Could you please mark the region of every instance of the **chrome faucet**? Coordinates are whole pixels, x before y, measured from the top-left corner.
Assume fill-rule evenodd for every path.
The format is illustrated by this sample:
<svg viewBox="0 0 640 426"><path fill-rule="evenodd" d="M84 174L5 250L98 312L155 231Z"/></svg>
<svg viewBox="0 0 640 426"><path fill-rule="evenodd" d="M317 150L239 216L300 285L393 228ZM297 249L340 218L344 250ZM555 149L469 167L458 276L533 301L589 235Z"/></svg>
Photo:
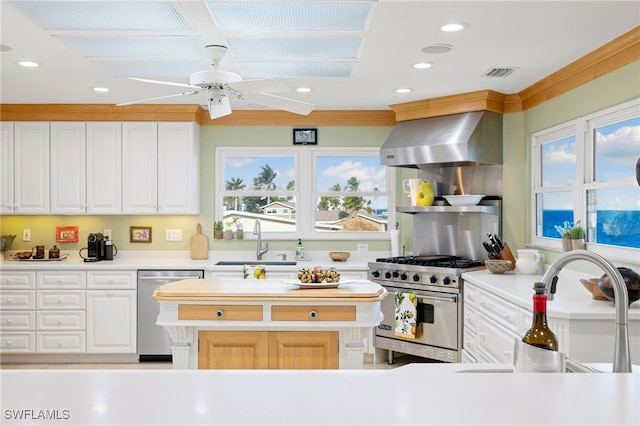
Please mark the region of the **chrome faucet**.
<svg viewBox="0 0 640 426"><path fill-rule="evenodd" d="M268 241L263 249L262 245L261 230L260 220L256 219L253 232L253 235L257 235L257 237L256 256L257 260L262 260L262 255L268 252Z"/></svg>
<svg viewBox="0 0 640 426"><path fill-rule="evenodd" d="M613 283L616 324L614 353L613 368L613 372L631 372L631 366L628 327L628 295L625 282L619 271L608 261L600 255L584 250L575 250L566 253L560 257L552 264L543 276L542 281L545 285L545 290L549 301L553 300L558 279L558 274L563 267L569 263L576 260L584 260L592 263L600 267L609 277Z"/></svg>

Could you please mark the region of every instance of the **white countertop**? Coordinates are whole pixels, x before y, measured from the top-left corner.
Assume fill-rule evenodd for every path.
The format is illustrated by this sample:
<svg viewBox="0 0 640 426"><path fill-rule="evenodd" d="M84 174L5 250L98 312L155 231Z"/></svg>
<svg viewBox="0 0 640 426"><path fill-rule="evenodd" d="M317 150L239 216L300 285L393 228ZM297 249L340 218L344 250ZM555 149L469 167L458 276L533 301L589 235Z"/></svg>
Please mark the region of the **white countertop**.
<svg viewBox="0 0 640 426"><path fill-rule="evenodd" d="M256 252L248 251L241 251L209 252L209 258L205 260L191 260L189 251L121 251L112 261L86 262L75 252L67 252L63 251L62 254L67 254L68 258L58 261L29 261L11 260L7 253L0 263L0 270L23 270L27 269L36 270L66 269L75 270L98 270L102 269L119 270L154 269L195 269L225 271L242 270L242 265L228 266L214 265L219 261L245 261L249 264L261 264L253 259ZM282 266L278 265L269 265L268 268L274 270L296 270L303 267L312 268L317 265L325 267L333 266L340 270L364 270L368 268L367 262L373 260L377 257L387 256L389 253L369 252L352 252L350 259L345 262L335 262L330 259L327 252L307 252L308 260L297 261L297 265ZM274 251L262 261L277 261L281 259L275 257L278 251ZM295 261L294 256L290 255L287 260Z"/></svg>
<svg viewBox="0 0 640 426"><path fill-rule="evenodd" d="M547 315L552 318L573 319L615 319L614 303L610 301L593 300L592 295L581 285L579 278L591 278L591 275L563 268L560 272L554 300L547 303ZM536 281L541 281L543 275L520 275L512 271L506 273L502 275L493 274L486 270L463 273L461 278L466 282L470 282L499 296L525 309L531 309L533 286ZM629 320L640 320L640 301L636 301L630 305L628 310Z"/></svg>
<svg viewBox="0 0 640 426"><path fill-rule="evenodd" d="M366 425L633 425L640 425L640 373L564 374L453 373L459 369L506 369L506 365L432 364L410 364L390 370L253 370L0 370L2 385L1 403L3 424L74 425L98 424L119 425ZM32 419L47 409L64 420ZM31 410L29 419L17 420L18 410Z"/></svg>

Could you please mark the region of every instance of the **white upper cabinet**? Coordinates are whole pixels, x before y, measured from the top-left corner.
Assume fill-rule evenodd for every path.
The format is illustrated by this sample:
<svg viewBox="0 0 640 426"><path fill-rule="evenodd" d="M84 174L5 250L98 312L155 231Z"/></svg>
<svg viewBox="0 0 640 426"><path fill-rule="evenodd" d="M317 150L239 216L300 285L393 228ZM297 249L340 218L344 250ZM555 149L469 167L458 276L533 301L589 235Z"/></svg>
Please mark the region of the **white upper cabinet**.
<svg viewBox="0 0 640 426"><path fill-rule="evenodd" d="M123 138L122 171L122 184L123 214L157 214L157 191L158 159L157 154L158 124L154 122L126 122L122 124Z"/></svg>
<svg viewBox="0 0 640 426"><path fill-rule="evenodd" d="M50 210L52 214L85 214L86 193L85 162L86 142L85 122L52 122L50 126L50 150L50 161L51 205Z"/></svg>
<svg viewBox="0 0 640 426"><path fill-rule="evenodd" d="M121 166L122 162L122 124L118 122L88 122L86 125L87 139L86 156L87 214L120 214L122 210Z"/></svg>
<svg viewBox="0 0 640 426"><path fill-rule="evenodd" d="M199 214L199 128L195 123L185 122L161 122L158 126L158 214Z"/></svg>
<svg viewBox="0 0 640 426"><path fill-rule="evenodd" d="M14 122L14 197L15 204L14 213L23 214L48 214L50 201L49 178L49 122Z"/></svg>
<svg viewBox="0 0 640 426"><path fill-rule="evenodd" d="M13 213L14 209L14 149L13 122L0 122L0 187L0 214L4 214Z"/></svg>

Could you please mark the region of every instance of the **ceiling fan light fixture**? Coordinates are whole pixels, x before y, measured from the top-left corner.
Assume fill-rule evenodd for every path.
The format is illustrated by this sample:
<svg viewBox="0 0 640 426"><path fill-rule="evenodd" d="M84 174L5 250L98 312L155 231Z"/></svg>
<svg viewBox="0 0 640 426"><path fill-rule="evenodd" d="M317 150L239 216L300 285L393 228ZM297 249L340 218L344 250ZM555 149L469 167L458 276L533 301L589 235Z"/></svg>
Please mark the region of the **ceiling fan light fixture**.
<svg viewBox="0 0 640 426"><path fill-rule="evenodd" d="M231 108L229 100L227 96L221 93L214 93L208 100L208 108L211 121L212 120L231 114Z"/></svg>

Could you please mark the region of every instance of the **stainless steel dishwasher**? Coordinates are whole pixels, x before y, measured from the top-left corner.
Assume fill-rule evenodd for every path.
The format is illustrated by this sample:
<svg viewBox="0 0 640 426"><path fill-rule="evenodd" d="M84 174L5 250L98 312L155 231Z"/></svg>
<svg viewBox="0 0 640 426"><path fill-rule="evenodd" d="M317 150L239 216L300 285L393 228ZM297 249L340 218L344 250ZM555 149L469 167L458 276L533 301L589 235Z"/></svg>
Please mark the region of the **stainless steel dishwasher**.
<svg viewBox="0 0 640 426"><path fill-rule="evenodd" d="M204 279L204 270L138 270L137 283L137 351L140 361L164 361L171 360L171 339L166 329L156 324L157 317L159 313L159 303L151 298L152 294L158 287L171 282L186 279Z"/></svg>

